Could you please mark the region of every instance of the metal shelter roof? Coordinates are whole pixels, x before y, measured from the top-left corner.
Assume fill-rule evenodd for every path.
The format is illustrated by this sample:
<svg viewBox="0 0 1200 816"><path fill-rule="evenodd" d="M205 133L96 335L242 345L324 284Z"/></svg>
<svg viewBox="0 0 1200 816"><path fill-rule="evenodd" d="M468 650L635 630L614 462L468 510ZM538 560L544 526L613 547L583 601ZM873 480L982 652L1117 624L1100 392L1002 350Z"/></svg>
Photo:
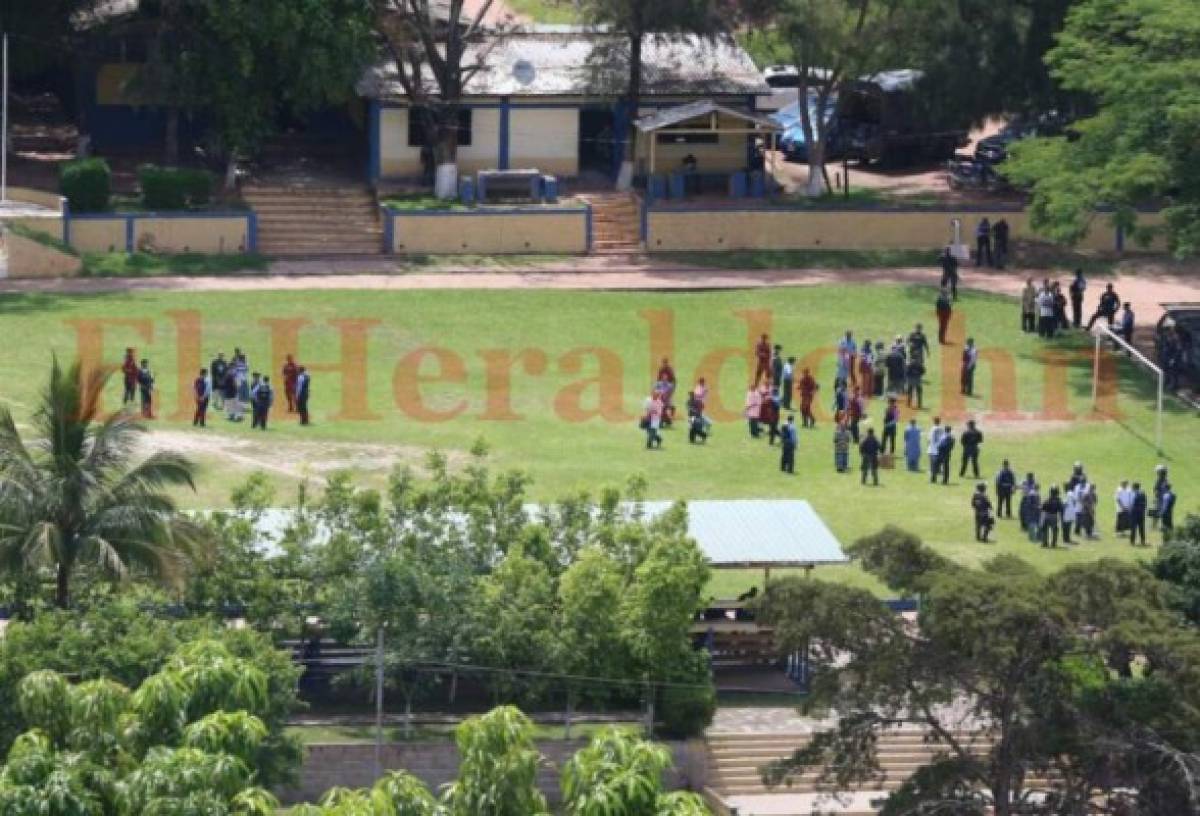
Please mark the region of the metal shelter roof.
<svg viewBox="0 0 1200 816"><path fill-rule="evenodd" d="M808 502L801 500L700 500L687 503L688 535L697 543L714 568L768 568L805 567L849 562L839 542ZM258 531L268 537L267 552L276 552L278 540L287 526L291 511L283 509L267 509L258 520ZM666 513L674 504L666 501L650 501L642 503L623 503L621 510L630 517L639 510L647 518L654 518ZM544 505L527 503L523 508L531 523L539 523ZM319 540L326 534L318 528L316 534Z"/></svg>
<svg viewBox="0 0 1200 816"><path fill-rule="evenodd" d="M781 126L772 119L727 107L710 100L698 100L693 102L662 109L641 117L634 122L639 131L650 132L713 114L719 114L740 120L768 131L781 131Z"/></svg>
<svg viewBox="0 0 1200 816"><path fill-rule="evenodd" d="M705 553L714 568L801 567L849 562L839 542L808 502L801 500L712 500L688 502L689 534ZM670 502L647 502L643 507L648 516L663 514L672 506Z"/></svg>

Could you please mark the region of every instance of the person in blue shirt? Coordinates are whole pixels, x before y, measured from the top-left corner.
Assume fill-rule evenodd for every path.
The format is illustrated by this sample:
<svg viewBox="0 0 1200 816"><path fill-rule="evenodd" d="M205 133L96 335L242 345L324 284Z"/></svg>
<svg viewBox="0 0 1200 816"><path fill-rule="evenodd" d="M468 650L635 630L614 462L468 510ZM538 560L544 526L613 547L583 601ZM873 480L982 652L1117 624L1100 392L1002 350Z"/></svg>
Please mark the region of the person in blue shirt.
<svg viewBox="0 0 1200 816"><path fill-rule="evenodd" d="M919 466L922 449L921 432L915 419L911 419L904 433L904 453L908 470L912 472L920 472Z"/></svg>
<svg viewBox="0 0 1200 816"><path fill-rule="evenodd" d="M789 415L786 422L781 431L781 443L782 449L780 471L790 474L794 474L795 455L798 439L798 434L794 415Z"/></svg>

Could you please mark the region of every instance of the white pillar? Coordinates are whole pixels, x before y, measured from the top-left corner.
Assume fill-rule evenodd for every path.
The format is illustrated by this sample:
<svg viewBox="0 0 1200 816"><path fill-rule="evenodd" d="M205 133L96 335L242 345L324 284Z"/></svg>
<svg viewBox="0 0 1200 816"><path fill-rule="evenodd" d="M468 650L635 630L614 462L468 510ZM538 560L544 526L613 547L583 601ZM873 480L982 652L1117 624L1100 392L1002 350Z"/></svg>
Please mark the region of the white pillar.
<svg viewBox="0 0 1200 816"><path fill-rule="evenodd" d="M8 36L6 32L3 36L2 53L2 69L2 103L0 103L0 202L7 201L8 129L9 76L8 71Z"/></svg>

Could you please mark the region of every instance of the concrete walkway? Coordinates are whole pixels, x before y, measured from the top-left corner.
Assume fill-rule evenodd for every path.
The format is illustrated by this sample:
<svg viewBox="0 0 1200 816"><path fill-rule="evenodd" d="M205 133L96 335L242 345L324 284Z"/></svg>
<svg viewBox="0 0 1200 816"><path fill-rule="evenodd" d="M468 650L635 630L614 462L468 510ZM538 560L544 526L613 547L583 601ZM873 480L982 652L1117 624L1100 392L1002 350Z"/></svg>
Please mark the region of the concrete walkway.
<svg viewBox="0 0 1200 816"><path fill-rule="evenodd" d="M292 261L278 267L287 274L107 279L0 280L0 293L98 294L137 291L238 291L376 290L385 291L428 290L517 290L678 291L747 289L835 284L887 284L936 285L939 273L929 268L726 270L644 263L598 268L590 258L552 268L523 268L507 270L443 269L436 271L399 271L386 259L360 259L343 261ZM1092 276L1086 305L1090 311L1106 282L1113 282L1120 297L1132 301L1140 326L1147 327L1159 319L1162 302L1200 301L1200 271ZM968 267L962 274L961 288L1017 297L1027 276L1039 281L1048 274L1045 270L976 270ZM1066 273L1057 276L1066 282Z"/></svg>

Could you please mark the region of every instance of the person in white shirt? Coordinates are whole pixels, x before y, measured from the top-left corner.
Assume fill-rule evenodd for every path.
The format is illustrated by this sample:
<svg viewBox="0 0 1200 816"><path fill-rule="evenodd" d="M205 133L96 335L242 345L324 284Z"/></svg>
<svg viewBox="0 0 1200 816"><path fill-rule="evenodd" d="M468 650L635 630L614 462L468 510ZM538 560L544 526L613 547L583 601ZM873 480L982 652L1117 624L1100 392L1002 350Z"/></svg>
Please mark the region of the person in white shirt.
<svg viewBox="0 0 1200 816"><path fill-rule="evenodd" d="M938 416L933 419L933 425L929 433L929 440L927 448L931 477L938 472L938 459L940 442L944 433L944 429Z"/></svg>
<svg viewBox="0 0 1200 816"><path fill-rule="evenodd" d="M1129 528L1130 513L1133 507L1134 493L1127 480L1122 480L1115 493L1115 500L1117 515L1116 532L1124 532Z"/></svg>
<svg viewBox="0 0 1200 816"><path fill-rule="evenodd" d="M1039 319L1038 324L1039 336L1049 339L1054 337L1056 327L1055 310L1055 296L1048 288L1044 288L1038 295L1036 300Z"/></svg>
<svg viewBox="0 0 1200 816"><path fill-rule="evenodd" d="M1079 510L1079 503L1078 496L1075 490L1068 489L1064 484L1064 507L1062 517L1062 526L1063 540L1064 544L1071 544L1071 533L1077 522Z"/></svg>

